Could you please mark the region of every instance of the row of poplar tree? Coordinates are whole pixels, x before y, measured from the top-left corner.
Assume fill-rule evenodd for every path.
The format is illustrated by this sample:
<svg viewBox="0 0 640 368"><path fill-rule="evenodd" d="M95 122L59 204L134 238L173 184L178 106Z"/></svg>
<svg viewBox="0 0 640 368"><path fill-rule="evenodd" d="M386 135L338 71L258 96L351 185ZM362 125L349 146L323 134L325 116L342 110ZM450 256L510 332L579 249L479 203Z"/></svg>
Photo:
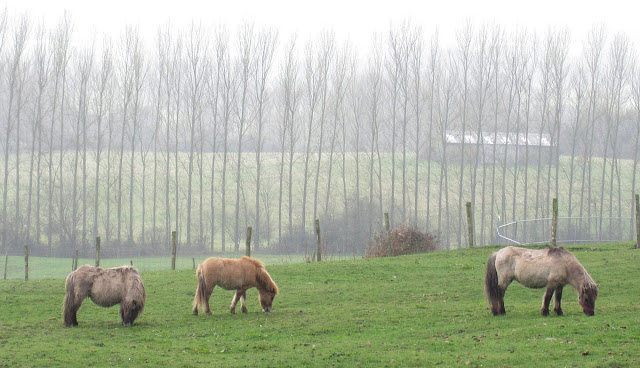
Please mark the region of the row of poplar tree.
<svg viewBox="0 0 640 368"><path fill-rule="evenodd" d="M318 217L328 232L325 241L331 250L360 253L371 235L381 228L383 213L388 212L392 224L407 224L438 234L447 248L466 244L464 202L472 201L478 244L492 243L497 225L516 219L547 217L552 196L558 198L566 216L631 217L637 174L640 128L640 76L633 42L624 34L608 35L603 27L593 27L581 45L572 45L568 31L560 29L542 33L503 29L499 24L461 24L453 44L442 45L436 27L405 22L373 36L371 44L360 48L327 31L307 40L250 24L235 27L194 23L184 28L160 27L154 39L143 38L136 26L127 26L118 37L95 36L89 41L74 32L74 22L68 13L54 26L37 23L27 15L13 15L6 11L0 16L0 108L2 200L0 219L2 251L19 252L27 243L35 254L68 255L73 249L89 250L96 236L102 236L103 255L166 253L174 229L186 251L237 251L248 226L253 226L254 249L304 252ZM545 159L529 137L547 138ZM516 137L508 146L497 137Z"/></svg>

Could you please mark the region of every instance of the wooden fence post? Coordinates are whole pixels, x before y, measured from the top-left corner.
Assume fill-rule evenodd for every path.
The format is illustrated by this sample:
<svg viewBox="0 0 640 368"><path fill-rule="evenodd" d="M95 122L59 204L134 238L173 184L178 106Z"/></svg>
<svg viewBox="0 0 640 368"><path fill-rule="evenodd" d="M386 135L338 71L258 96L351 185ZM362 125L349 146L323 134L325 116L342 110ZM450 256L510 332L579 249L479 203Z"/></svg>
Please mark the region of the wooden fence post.
<svg viewBox="0 0 640 368"><path fill-rule="evenodd" d="M177 243L177 239L176 235L177 235L176 231L172 231L172 260L171 269L174 270L175 270L176 260L176 256L177 246L176 241Z"/></svg>
<svg viewBox="0 0 640 368"><path fill-rule="evenodd" d="M384 213L384 218L385 228L388 234L390 232L390 228L389 213L387 212Z"/></svg>
<svg viewBox="0 0 640 368"><path fill-rule="evenodd" d="M4 271L4 280L8 279L7 278L7 274L8 260L8 253L5 254Z"/></svg>
<svg viewBox="0 0 640 368"><path fill-rule="evenodd" d="M100 261L101 243L101 239L98 235L98 237L96 237L96 253L95 266L98 267L100 266Z"/></svg>
<svg viewBox="0 0 640 368"><path fill-rule="evenodd" d="M29 249L28 244L26 244L24 245L25 253L25 281L28 281L29 265Z"/></svg>
<svg viewBox="0 0 640 368"><path fill-rule="evenodd" d="M192 269L195 270L195 258L192 258Z"/></svg>
<svg viewBox="0 0 640 368"><path fill-rule="evenodd" d="M78 267L79 250L77 249L76 248L75 252L73 264L73 270L75 271Z"/></svg>
<svg viewBox="0 0 640 368"><path fill-rule="evenodd" d="M470 202L466 202L467 221L468 227L468 244L469 248L473 248L474 244L474 235L473 224L472 203Z"/></svg>
<svg viewBox="0 0 640 368"><path fill-rule="evenodd" d="M636 226L636 234L637 238L636 249L640 248L640 196L639 194L635 194L635 198Z"/></svg>
<svg viewBox="0 0 640 368"><path fill-rule="evenodd" d="M317 261L320 262L322 261L321 250L321 241L320 224L319 219L315 219L315 229L317 240Z"/></svg>
<svg viewBox="0 0 640 368"><path fill-rule="evenodd" d="M250 225L247 229L246 236L246 246L245 255L248 257L252 256L251 255L251 242L252 232L252 228Z"/></svg>
<svg viewBox="0 0 640 368"><path fill-rule="evenodd" d="M557 243L557 232L558 210L558 202L557 198L553 198L552 212L552 237L551 242L553 247L555 247Z"/></svg>

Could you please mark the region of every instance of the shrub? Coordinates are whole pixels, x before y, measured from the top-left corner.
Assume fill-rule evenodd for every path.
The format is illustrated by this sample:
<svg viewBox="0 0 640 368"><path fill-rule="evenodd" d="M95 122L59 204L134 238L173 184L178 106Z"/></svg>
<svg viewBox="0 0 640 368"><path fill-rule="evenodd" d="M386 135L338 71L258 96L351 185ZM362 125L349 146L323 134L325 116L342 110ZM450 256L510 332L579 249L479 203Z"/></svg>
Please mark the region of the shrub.
<svg viewBox="0 0 640 368"><path fill-rule="evenodd" d="M385 257L403 255L433 252L438 248L439 240L436 235L419 231L415 228L403 225L388 232L384 231L376 234L368 246L366 250L365 258Z"/></svg>

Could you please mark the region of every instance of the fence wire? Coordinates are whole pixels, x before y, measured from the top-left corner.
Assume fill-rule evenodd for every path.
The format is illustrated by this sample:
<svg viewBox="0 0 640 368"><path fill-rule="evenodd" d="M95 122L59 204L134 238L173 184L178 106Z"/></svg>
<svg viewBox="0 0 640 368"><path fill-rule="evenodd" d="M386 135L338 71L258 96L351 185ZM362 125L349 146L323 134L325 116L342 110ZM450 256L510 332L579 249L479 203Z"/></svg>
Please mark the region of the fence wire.
<svg viewBox="0 0 640 368"><path fill-rule="evenodd" d="M556 240L557 244L573 244L607 242L634 241L634 219L630 217L558 217ZM552 226L552 218L534 219L518 220L498 226L497 231L497 237L500 245L509 244L521 245L526 244L551 244Z"/></svg>

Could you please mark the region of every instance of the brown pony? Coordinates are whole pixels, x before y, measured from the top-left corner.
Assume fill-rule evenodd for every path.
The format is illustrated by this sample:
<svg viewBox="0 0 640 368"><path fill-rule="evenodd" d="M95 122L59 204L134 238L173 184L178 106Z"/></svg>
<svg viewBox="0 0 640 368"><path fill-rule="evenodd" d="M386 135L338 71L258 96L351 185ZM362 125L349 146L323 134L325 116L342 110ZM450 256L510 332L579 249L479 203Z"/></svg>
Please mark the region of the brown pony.
<svg viewBox="0 0 640 368"><path fill-rule="evenodd" d="M561 247L553 247L537 250L527 249L510 246L493 253L488 260L485 281L485 289L493 315L502 315L506 314L504 306L504 294L510 283L514 280L529 288L546 288L543 300L541 312L543 316L548 316L550 301L555 292L555 305L554 310L557 315L562 315L561 302L563 287L568 284L572 285L579 293L579 301L585 315L594 316L595 302L598 295L598 287L585 269L578 261L573 254Z"/></svg>
<svg viewBox="0 0 640 368"><path fill-rule="evenodd" d="M66 280L66 292L63 305L63 313L64 325L68 327L78 325L76 313L87 296L96 304L103 307L110 307L120 303L120 314L123 326L131 326L139 314L143 311L146 297L143 283L136 269L131 266L125 266L113 268L103 268L84 265L69 274Z"/></svg>
<svg viewBox="0 0 640 368"><path fill-rule="evenodd" d="M215 286L219 286L226 290L236 290L230 308L231 314L235 313L236 304L240 300L243 314L247 312L246 303L246 291L255 286L259 292L259 299L264 312L270 312L273 300L279 289L264 267L263 263L256 259L245 256L239 259L231 259L210 257L198 266L196 273L198 282L193 305L193 314L198 315L198 307L203 308L208 315L212 314L208 303Z"/></svg>

